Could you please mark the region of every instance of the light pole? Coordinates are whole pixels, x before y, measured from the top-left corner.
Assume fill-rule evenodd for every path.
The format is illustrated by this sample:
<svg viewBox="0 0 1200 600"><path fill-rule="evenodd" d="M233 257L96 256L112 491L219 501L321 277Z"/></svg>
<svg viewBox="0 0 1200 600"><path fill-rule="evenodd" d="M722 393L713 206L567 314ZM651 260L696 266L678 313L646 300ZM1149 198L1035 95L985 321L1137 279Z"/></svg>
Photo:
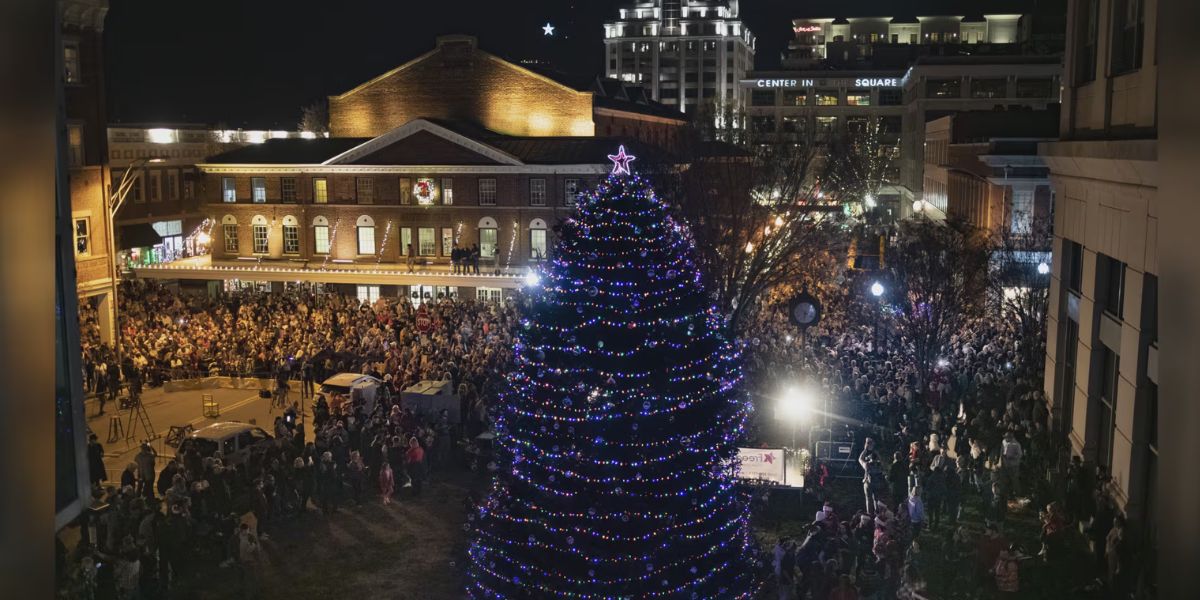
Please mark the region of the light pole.
<svg viewBox="0 0 1200 600"><path fill-rule="evenodd" d="M107 222L108 233L107 238L108 259L110 274L110 302L112 307L113 344L118 366L122 365L123 354L122 354L119 305L118 297L119 273L117 266L117 259L115 239L115 217L132 189L141 173L141 168L150 163L160 163L165 161L160 157L139 158L128 165L123 173L116 189L106 202Z"/></svg>

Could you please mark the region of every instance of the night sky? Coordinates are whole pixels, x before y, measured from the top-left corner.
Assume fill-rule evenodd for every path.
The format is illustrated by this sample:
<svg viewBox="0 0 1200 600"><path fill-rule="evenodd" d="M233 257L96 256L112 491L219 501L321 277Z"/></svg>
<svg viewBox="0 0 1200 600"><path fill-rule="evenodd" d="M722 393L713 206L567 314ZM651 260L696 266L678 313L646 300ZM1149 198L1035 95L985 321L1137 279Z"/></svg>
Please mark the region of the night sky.
<svg viewBox="0 0 1200 600"><path fill-rule="evenodd" d="M603 73L603 21L615 18L623 0L225 0L187 2L156 0L110 0L105 37L110 122L219 124L231 127L294 128L302 106L329 95L343 92L433 48L436 35L462 33L478 36L481 48L514 61L525 58L549 59L554 69L579 74ZM903 0L741 0L742 19L758 38L756 68L778 68L779 54L791 37L789 18L850 10L892 14ZM928 0L918 4L939 6L978 5L978 0ZM554 38L544 36L541 27L548 21L556 27ZM1025 4L1024 0L1009 0L998 4Z"/></svg>

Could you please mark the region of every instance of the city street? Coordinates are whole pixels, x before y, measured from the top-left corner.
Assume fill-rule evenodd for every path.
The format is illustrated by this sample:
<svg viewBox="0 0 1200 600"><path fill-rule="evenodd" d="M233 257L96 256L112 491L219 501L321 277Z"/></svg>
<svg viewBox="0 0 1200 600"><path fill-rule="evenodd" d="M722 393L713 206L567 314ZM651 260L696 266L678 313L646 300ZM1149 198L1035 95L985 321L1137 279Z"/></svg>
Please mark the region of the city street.
<svg viewBox="0 0 1200 600"><path fill-rule="evenodd" d="M158 468L162 467L170 457L174 457L175 449L163 444L170 427L191 425L197 430L215 422L232 421L255 423L271 434L273 419L269 399L259 398L257 390L217 388L203 390L167 392L161 387L144 390L142 400L158 438L152 443L160 458ZM128 432L129 410L114 412L115 403L106 403L104 415L98 415L98 402L93 398L86 402L88 428L97 435L105 451L105 463L109 485L119 482L121 472L138 452L141 440L147 437L138 424L135 439L126 442L123 435L114 442L109 442L110 422L114 416L119 417L122 429ZM203 394L210 394L220 407L220 417L205 418L202 413L202 398Z"/></svg>

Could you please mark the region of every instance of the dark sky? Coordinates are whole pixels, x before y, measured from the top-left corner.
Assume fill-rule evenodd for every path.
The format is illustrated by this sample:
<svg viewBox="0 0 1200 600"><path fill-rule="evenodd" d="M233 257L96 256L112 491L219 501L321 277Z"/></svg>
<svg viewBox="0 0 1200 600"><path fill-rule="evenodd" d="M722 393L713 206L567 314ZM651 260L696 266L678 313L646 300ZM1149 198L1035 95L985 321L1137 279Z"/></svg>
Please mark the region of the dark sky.
<svg viewBox="0 0 1200 600"><path fill-rule="evenodd" d="M435 35L460 32L477 36L482 49L510 59L548 58L558 70L588 75L603 73L602 22L615 18L622 0L243 0L202 0L196 3L173 0L112 0L105 28L110 122L188 122L240 126L292 128L298 120L301 107L315 100L347 90L433 48ZM758 38L756 67L777 68L779 54L791 37L789 18L850 9L888 14L905 0L741 0L742 18ZM977 5L979 0L927 0L919 3L939 5ZM541 26L549 20L557 29L554 37L543 36Z"/></svg>

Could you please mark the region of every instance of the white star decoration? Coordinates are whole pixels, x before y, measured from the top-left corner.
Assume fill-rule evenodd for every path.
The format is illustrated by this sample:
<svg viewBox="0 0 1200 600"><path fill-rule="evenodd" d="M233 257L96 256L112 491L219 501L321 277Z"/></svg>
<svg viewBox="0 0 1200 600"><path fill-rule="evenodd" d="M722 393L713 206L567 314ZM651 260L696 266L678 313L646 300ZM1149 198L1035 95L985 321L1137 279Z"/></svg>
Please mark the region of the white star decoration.
<svg viewBox="0 0 1200 600"><path fill-rule="evenodd" d="M618 154L614 155L608 155L608 159L613 161L613 174L630 174L629 163L637 159L635 156L626 154L624 146L620 144Z"/></svg>
<svg viewBox="0 0 1200 600"><path fill-rule="evenodd" d="M549 36L554 36L554 27L548 21L542 28L544 32L544 35Z"/></svg>

